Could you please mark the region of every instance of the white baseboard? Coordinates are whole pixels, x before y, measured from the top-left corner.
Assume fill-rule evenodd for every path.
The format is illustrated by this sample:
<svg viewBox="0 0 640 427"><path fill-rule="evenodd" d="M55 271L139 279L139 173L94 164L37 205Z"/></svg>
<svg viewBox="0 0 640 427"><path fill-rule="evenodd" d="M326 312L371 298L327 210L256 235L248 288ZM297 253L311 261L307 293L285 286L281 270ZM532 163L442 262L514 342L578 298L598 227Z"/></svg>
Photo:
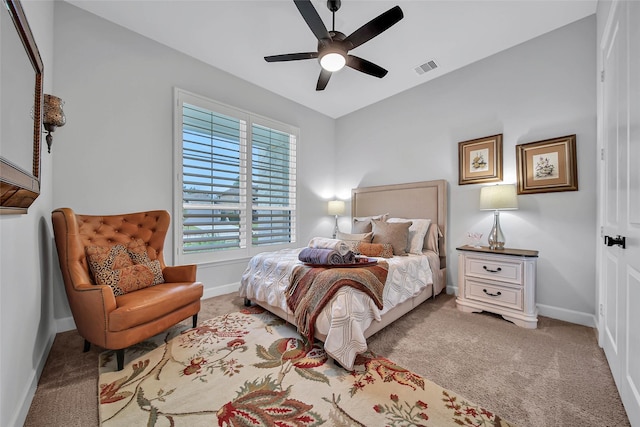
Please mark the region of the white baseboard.
<svg viewBox="0 0 640 427"><path fill-rule="evenodd" d="M589 327L597 328L596 318L594 314L586 313L568 309L552 306L540 304L537 304L539 315L576 324L578 324Z"/></svg>
<svg viewBox="0 0 640 427"><path fill-rule="evenodd" d="M24 425L37 388L38 383L51 349L55 338L55 332L52 332L47 341L45 347L39 356L35 368L32 372L28 387L24 392L24 396L21 400L22 404L14 414L14 416L9 425L16 427L20 427Z"/></svg>
<svg viewBox="0 0 640 427"><path fill-rule="evenodd" d="M205 288L202 299L206 299L221 295L232 293L238 291L240 286L240 282L237 282L229 284L223 286L219 286L211 288Z"/></svg>
<svg viewBox="0 0 640 427"><path fill-rule="evenodd" d="M536 304L539 315L551 318L589 327L597 328L597 320L595 314L586 313L559 307L540 304ZM447 286L447 293L457 295L458 293L458 286Z"/></svg>
<svg viewBox="0 0 640 427"><path fill-rule="evenodd" d="M76 326L73 317L64 317L66 318L56 319L56 330L58 333L76 329Z"/></svg>

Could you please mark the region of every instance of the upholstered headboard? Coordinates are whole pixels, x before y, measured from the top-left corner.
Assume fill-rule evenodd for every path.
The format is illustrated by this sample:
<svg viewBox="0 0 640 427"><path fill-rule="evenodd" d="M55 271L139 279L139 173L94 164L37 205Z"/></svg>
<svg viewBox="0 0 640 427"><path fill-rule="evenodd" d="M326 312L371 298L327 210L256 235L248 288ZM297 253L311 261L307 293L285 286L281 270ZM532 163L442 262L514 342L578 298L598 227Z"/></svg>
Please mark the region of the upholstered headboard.
<svg viewBox="0 0 640 427"><path fill-rule="evenodd" d="M438 243L441 263L441 267L446 267L446 230L447 208L447 189L445 180L434 180L421 182L356 188L352 190L352 217L370 216L389 213L390 217L413 218L420 218L431 219L432 227L436 223L441 233Z"/></svg>

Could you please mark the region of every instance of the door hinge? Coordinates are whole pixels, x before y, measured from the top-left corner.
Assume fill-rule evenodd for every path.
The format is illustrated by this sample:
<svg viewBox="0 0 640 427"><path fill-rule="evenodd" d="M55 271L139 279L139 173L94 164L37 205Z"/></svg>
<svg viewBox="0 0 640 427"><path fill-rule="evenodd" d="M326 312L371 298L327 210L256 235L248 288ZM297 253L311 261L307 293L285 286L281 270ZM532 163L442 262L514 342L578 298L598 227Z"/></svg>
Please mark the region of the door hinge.
<svg viewBox="0 0 640 427"><path fill-rule="evenodd" d="M605 76L605 72L603 69L601 72L601 82L604 82Z"/></svg>
<svg viewBox="0 0 640 427"><path fill-rule="evenodd" d="M603 237L604 235L604 229L603 231L604 227L602 225L600 228L600 236Z"/></svg>
<svg viewBox="0 0 640 427"><path fill-rule="evenodd" d="M603 316L604 314L604 308L603 304L600 304L599 307L599 312L600 316Z"/></svg>
<svg viewBox="0 0 640 427"><path fill-rule="evenodd" d="M605 158L605 152L604 148L601 148L601 160L604 160Z"/></svg>

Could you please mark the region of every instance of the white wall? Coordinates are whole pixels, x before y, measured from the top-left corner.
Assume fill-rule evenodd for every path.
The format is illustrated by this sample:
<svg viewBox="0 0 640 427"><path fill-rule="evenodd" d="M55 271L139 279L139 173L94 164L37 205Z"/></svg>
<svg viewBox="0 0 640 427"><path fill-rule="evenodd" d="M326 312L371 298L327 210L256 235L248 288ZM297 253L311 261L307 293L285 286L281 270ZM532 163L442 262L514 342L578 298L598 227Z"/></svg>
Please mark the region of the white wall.
<svg viewBox="0 0 640 427"><path fill-rule="evenodd" d="M539 250L537 300L542 314L593 325L595 309L596 143L596 84L595 17L591 16L368 107L337 120L337 170L341 175L338 191L361 185L376 185L446 178L449 184L448 227L448 285L457 286L456 247L467 243L467 231L483 232L486 238L492 224L492 213L478 210L480 185L458 185L458 142L503 133L504 183L516 183L515 145L577 133L579 191L523 195L519 196L520 210L501 213L501 224L509 247Z"/></svg>
<svg viewBox="0 0 640 427"><path fill-rule="evenodd" d="M449 283L455 285L455 246L465 243L466 231L489 232L492 214L477 210L479 185L457 186L457 142L500 132L504 134L504 182L515 182L515 145L577 132L580 192L520 196L521 210L502 214L502 225L510 246L540 250L538 300L546 314L583 321L595 312L595 174L595 21L591 17L335 121L62 2L23 1L45 64L45 91L64 98L68 125L55 131L52 154L42 154L42 193L25 216L0 216L0 426L18 426L23 421L57 327L73 328L52 242L50 210L66 205L84 213L114 213L161 208L172 211L172 93L175 86L300 127L299 174L300 242L332 232L333 222L326 214L326 199L349 196L351 187L446 178L449 182ZM200 267L198 275L211 295L233 288L247 262ZM166 248L174 246L170 233Z"/></svg>
<svg viewBox="0 0 640 427"><path fill-rule="evenodd" d="M93 214L123 213L155 209L173 210L173 92L176 87L240 108L299 127L301 135L298 147L299 241L305 244L315 234L331 233L331 218L326 215L326 200L333 197L334 120L276 95L64 2L55 2L55 70L57 95L64 99L67 125L56 134L56 162L53 179L55 188L53 207L71 207L78 213ZM248 260L198 267L198 279L205 284L205 297L235 290ZM61 275L54 269L56 292L55 314L57 319L70 320L71 315L64 295ZM172 264L173 233L171 229L166 242L167 262ZM72 323L65 321L62 327L73 327Z"/></svg>
<svg viewBox="0 0 640 427"><path fill-rule="evenodd" d="M29 209L26 215L0 215L0 426L21 426L25 418L41 372L56 332L53 320L52 285L52 235L50 219L52 200L52 163L55 151L48 155L43 135L42 141L44 147L41 154L41 193ZM45 93L55 94L52 69L53 49L53 2L22 2L44 64L43 86Z"/></svg>

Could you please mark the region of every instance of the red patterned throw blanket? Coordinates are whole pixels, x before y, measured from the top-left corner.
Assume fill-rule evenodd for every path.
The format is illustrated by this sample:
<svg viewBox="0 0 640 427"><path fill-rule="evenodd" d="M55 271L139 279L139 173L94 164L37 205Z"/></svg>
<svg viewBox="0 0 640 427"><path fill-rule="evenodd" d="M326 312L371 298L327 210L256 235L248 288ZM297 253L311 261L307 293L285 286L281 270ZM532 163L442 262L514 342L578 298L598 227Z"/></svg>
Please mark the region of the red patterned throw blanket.
<svg viewBox="0 0 640 427"><path fill-rule="evenodd" d="M383 293L388 271L388 264L382 261L372 266L352 268L332 268L301 266L295 268L292 275L291 282L286 291L286 298L288 307L294 314L294 319L300 333L308 339L313 344L315 320L324 307L341 287L348 286L361 290L371 297L378 308L383 309Z"/></svg>

